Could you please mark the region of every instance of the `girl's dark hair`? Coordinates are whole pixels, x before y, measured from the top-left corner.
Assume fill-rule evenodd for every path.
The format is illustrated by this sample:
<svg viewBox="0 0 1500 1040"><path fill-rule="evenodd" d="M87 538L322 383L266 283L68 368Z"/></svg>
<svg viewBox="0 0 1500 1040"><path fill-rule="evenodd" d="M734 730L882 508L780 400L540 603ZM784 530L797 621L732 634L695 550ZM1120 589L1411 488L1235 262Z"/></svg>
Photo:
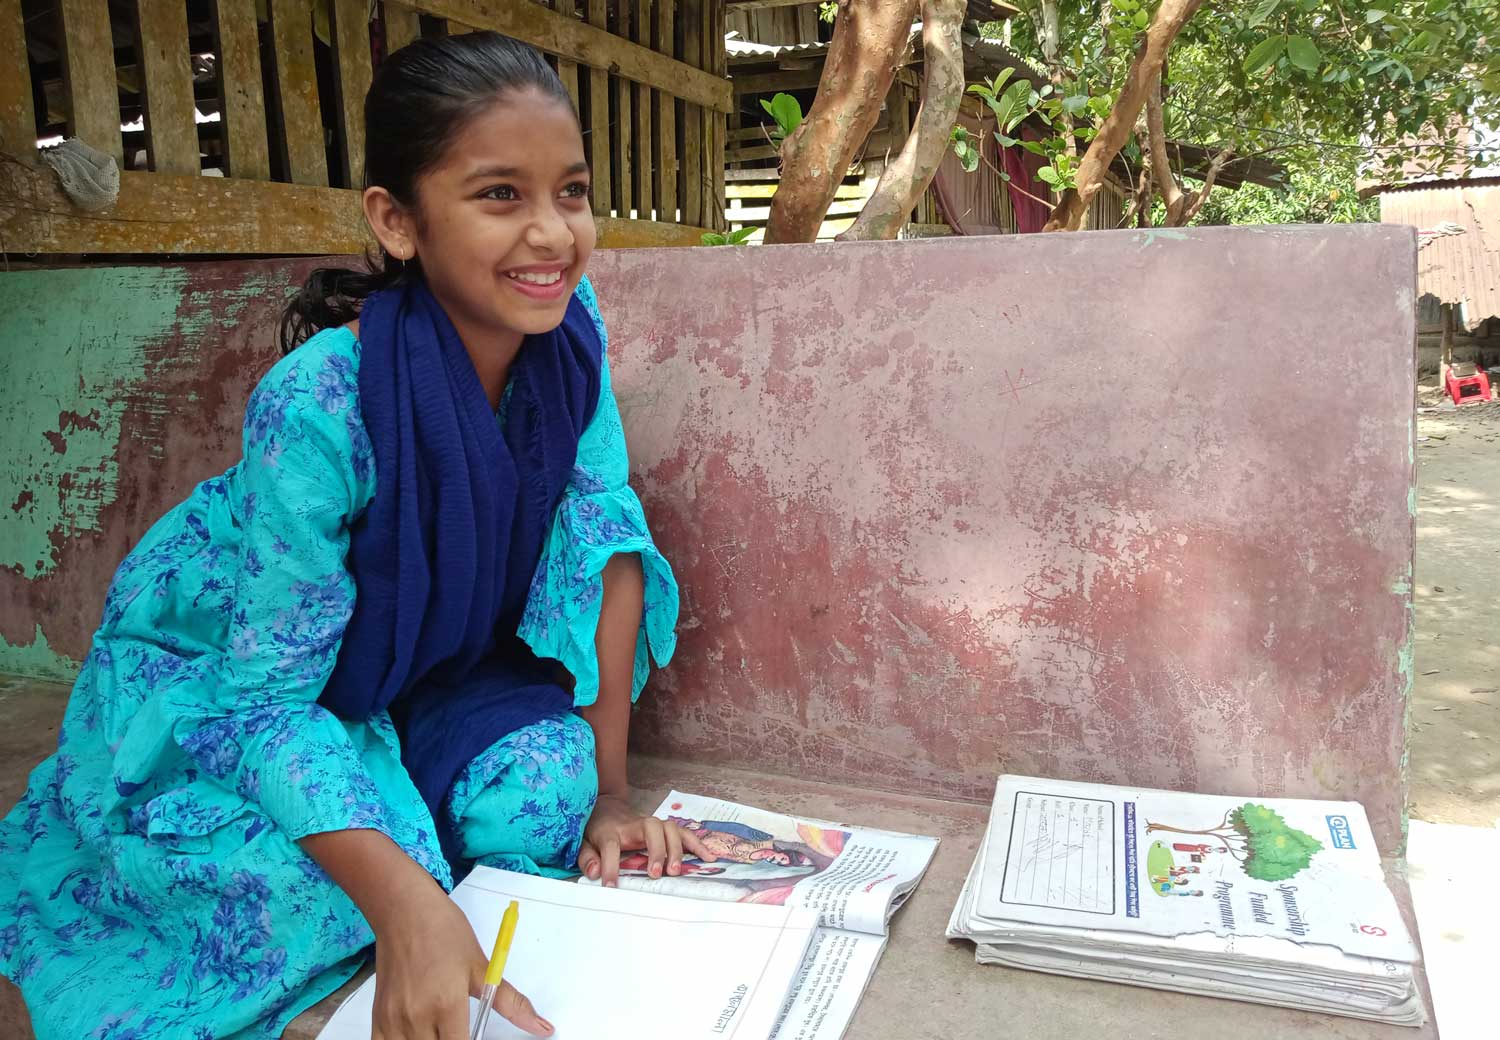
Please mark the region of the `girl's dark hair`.
<svg viewBox="0 0 1500 1040"><path fill-rule="evenodd" d="M388 56L377 69L365 100L365 187L382 186L403 206L415 206L417 179L441 160L450 142L469 121L506 93L531 87L573 109L571 100L560 79L536 49L495 32L476 32L460 35L419 39ZM324 267L313 271L283 312L279 330L282 350L287 353L318 330L352 322L366 297L420 272L418 260L400 262L380 248L378 255L366 254L366 271Z"/></svg>

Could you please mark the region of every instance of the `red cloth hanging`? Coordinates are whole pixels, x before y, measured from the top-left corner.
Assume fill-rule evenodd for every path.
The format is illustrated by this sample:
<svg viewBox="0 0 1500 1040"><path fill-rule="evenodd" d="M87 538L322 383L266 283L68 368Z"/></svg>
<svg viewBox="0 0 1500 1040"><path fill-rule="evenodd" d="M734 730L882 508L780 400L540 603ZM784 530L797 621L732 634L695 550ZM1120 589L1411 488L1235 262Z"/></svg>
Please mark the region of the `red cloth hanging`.
<svg viewBox="0 0 1500 1040"><path fill-rule="evenodd" d="M1019 146L1003 147L996 141L1001 168L1010 178L1008 186L1018 233L1036 233L1043 229L1050 214L1048 207L1030 196L1045 197L1049 189L1035 177L1042 164L1041 158ZM1035 139L1035 134L1024 128L1021 135L1028 140Z"/></svg>

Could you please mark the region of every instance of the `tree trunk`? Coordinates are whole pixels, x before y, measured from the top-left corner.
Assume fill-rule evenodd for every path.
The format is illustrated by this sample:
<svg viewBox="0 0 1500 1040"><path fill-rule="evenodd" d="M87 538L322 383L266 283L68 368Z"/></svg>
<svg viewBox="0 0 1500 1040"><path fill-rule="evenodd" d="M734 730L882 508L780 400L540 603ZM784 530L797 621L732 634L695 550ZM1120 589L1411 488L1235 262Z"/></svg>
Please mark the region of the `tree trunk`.
<svg viewBox="0 0 1500 1040"><path fill-rule="evenodd" d="M782 168L779 188L773 196L765 243L815 242L818 230L854 157L878 121L883 99L887 96L906 48L919 0L838 0L838 12L814 103L800 127L787 138L781 149Z"/></svg>
<svg viewBox="0 0 1500 1040"><path fill-rule="evenodd" d="M1118 99L1082 158L1076 176L1077 187L1064 192L1044 231L1076 231L1082 227L1092 201L1105 183L1104 176L1134 127L1138 116L1159 76L1164 61L1173 41L1205 0L1163 0L1133 59Z"/></svg>
<svg viewBox="0 0 1500 1040"><path fill-rule="evenodd" d="M855 222L838 240L894 239L932 180L947 151L965 88L961 30L966 0L923 0L923 37L924 77L922 98L914 129L897 156L890 162Z"/></svg>

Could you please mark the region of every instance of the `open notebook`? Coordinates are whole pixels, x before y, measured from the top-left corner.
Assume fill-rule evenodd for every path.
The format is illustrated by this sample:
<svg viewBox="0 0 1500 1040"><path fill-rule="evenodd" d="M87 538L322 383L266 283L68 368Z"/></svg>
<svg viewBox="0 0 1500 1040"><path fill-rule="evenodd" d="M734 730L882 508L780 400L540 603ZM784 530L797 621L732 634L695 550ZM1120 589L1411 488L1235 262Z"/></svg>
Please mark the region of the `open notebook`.
<svg viewBox="0 0 1500 1040"><path fill-rule="evenodd" d="M595 1040L608 1036L669 1036L677 1040L764 1040L771 1037L818 924L815 911L785 906L700 901L635 891L609 890L478 867L454 890L453 899L463 909L486 953L492 945L508 900L520 902L520 918L505 975L556 1028L556 1040ZM375 983L372 977L356 990L320 1033L320 1040L369 1040ZM486 1040L512 1040L526 1035L495 1014L486 1026ZM478 1001L471 1001L471 1016L477 1014Z"/></svg>

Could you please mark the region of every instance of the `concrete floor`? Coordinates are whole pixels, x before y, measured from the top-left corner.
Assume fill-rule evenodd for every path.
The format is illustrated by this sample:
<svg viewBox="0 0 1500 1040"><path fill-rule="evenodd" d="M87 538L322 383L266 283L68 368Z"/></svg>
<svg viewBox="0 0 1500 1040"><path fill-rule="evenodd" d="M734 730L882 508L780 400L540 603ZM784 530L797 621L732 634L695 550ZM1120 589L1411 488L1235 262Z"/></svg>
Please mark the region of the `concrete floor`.
<svg viewBox="0 0 1500 1040"><path fill-rule="evenodd" d="M1500 818L1500 403L1418 413L1418 506L1415 569L1415 685L1410 732L1410 814L1415 818L1435 823L1493 827ZM1437 394L1423 391L1422 404L1436 405Z"/></svg>
<svg viewBox="0 0 1500 1040"><path fill-rule="evenodd" d="M638 759L632 764L638 805L649 812L671 788L730 799L786 813L942 838L929 873L894 921L890 945L847 1035L847 1040L963 1040L1004 1036L1051 1040L1109 1033L1144 1040L1212 1034L1218 1040L1414 1040L1438 1036L1431 1026L1419 1030L1091 982L974 964L972 946L946 941L943 930L984 831L988 806L908 797L651 759ZM28 769L52 751L67 689L37 682L0 680L0 805L8 807L23 793ZM31 1036L15 989L0 979L0 1038L18 1040ZM344 994L339 993L299 1018L287 1029L284 1040L311 1040ZM1393 884L1404 906L1410 906L1400 879Z"/></svg>

